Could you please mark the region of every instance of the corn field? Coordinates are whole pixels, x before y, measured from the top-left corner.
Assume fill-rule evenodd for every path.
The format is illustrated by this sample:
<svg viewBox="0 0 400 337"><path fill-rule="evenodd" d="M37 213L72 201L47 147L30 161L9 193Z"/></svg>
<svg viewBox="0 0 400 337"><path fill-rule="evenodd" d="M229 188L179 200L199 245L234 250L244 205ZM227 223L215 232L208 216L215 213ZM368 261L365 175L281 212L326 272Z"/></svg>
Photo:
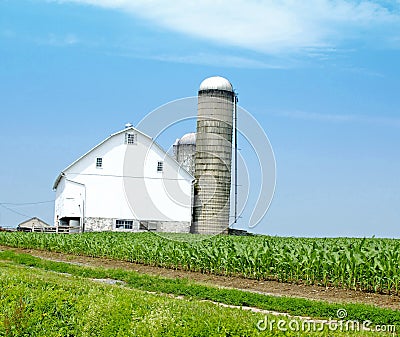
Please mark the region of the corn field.
<svg viewBox="0 0 400 337"><path fill-rule="evenodd" d="M104 257L155 266L231 276L241 276L246 278L271 280L347 288L374 292L399 294L400 274L400 240L368 238L361 239L347 238L291 238L260 236L243 237L225 236L208 237L202 236L202 241L196 241L200 236L186 235L170 235L166 238L152 233L89 233L70 235L64 235L33 233L0 233L0 245L24 248L31 248L96 257Z"/></svg>

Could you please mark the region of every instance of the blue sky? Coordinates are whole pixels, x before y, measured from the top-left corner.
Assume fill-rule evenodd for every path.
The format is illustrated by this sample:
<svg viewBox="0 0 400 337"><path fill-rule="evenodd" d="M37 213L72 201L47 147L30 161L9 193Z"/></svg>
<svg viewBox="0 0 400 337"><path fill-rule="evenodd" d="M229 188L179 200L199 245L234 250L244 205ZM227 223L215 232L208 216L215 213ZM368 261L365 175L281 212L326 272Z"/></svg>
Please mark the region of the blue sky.
<svg viewBox="0 0 400 337"><path fill-rule="evenodd" d="M200 81L209 76L220 75L230 79L239 95L239 104L255 116L267 134L274 150L277 168L276 193L268 213L254 231L274 235L299 236L361 236L400 237L400 157L400 1L326 0L294 1L230 0L189 2L179 0L166 4L162 1L86 0L57 1L45 0L0 0L0 106L2 119L0 125L0 152L2 156L0 172L0 225L14 226L28 217L38 216L51 223L53 208L52 202L30 205L20 204L54 200L52 185L59 172L74 160L129 121L135 125L149 112L172 100L196 95ZM246 219L242 218L238 224L246 229Z"/></svg>

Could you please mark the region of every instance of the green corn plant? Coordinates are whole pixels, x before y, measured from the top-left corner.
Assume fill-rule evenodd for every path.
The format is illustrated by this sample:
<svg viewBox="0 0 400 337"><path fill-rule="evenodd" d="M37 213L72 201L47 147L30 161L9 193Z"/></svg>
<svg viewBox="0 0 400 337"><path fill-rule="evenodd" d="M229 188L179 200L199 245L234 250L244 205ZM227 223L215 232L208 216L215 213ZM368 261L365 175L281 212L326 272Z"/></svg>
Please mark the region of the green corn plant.
<svg viewBox="0 0 400 337"><path fill-rule="evenodd" d="M167 234L163 237L149 233L87 233L72 235L33 233L12 233L0 232L0 245L24 248L36 248L45 250L97 257L103 257L163 267L224 275L235 275L256 279L271 279L287 282L305 283L398 294L400 282L400 240L335 238L323 239L289 238L263 236L243 237L221 236L214 237L177 234Z"/></svg>

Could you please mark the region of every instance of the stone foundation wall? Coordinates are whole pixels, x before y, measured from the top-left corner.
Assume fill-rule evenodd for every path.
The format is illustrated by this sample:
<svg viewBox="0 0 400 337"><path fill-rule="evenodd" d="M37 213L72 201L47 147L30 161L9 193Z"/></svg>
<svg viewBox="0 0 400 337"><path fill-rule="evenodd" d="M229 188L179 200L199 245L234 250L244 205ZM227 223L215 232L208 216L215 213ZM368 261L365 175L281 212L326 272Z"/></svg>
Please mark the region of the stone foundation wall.
<svg viewBox="0 0 400 337"><path fill-rule="evenodd" d="M166 221L164 222L158 222L157 225L157 231L162 232L183 233L189 233L190 231L190 226L191 226L190 222L186 222L182 221L181 222L177 221Z"/></svg>
<svg viewBox="0 0 400 337"><path fill-rule="evenodd" d="M115 224L117 219L113 218L86 217L85 220L85 232L90 232L113 231L122 231L126 232L128 231L135 232L139 231L139 221L133 221L133 230L121 229L116 229ZM153 225L147 228L154 228L156 232L162 232L185 233L190 233L190 222L178 221L145 221L147 227L149 222Z"/></svg>
<svg viewBox="0 0 400 337"><path fill-rule="evenodd" d="M111 231L114 229L115 219L109 218L90 217L86 217L84 223L84 228L85 232L88 232Z"/></svg>

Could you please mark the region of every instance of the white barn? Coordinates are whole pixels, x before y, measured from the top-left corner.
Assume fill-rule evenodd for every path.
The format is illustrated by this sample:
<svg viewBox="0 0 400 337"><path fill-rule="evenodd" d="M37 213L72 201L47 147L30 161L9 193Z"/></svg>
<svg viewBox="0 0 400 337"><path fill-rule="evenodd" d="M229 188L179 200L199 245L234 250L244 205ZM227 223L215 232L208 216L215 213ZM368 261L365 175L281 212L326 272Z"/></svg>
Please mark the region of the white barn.
<svg viewBox="0 0 400 337"><path fill-rule="evenodd" d="M61 172L55 182L53 188L56 192L54 221L56 225L80 225L82 231L128 231L151 230L165 232L190 232L192 209L193 177L148 136L129 125L125 129L113 134L74 162Z"/></svg>

